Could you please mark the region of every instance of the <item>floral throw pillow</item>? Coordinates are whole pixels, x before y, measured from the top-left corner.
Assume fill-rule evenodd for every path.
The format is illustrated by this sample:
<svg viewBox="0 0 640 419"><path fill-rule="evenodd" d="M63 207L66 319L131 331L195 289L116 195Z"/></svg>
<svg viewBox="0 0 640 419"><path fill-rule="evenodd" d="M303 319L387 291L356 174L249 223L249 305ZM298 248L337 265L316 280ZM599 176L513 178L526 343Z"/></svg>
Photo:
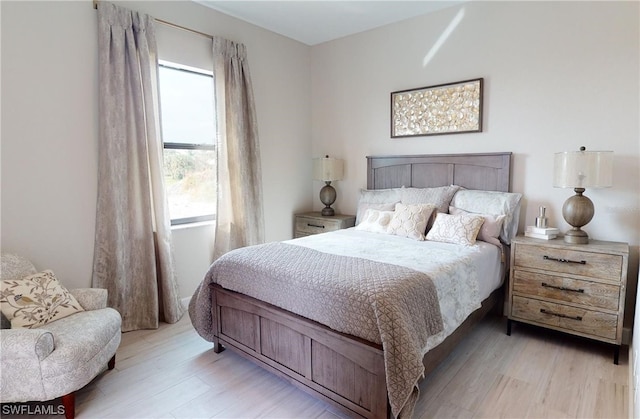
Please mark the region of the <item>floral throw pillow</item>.
<svg viewBox="0 0 640 419"><path fill-rule="evenodd" d="M1 281L0 298L0 307L2 312L11 322L12 328L35 328L84 310L75 298L64 286L60 284L51 269L16 280Z"/></svg>

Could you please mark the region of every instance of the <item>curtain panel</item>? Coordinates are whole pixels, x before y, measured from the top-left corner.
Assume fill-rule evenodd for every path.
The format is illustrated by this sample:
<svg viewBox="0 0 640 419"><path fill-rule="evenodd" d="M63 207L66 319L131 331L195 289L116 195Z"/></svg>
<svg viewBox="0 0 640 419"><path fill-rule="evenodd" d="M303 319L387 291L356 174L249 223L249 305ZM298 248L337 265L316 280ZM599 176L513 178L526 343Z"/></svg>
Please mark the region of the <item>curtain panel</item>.
<svg viewBox="0 0 640 419"><path fill-rule="evenodd" d="M153 17L100 1L98 5L99 91L98 192L93 274L93 286L108 289L109 304L122 314L122 331L157 328L160 319L174 324L185 312L180 302L172 250L170 222L164 188L162 145L159 121L158 75L157 52Z"/></svg>
<svg viewBox="0 0 640 419"><path fill-rule="evenodd" d="M216 223L214 249L214 259L233 249L264 242L264 227L261 165L256 114L251 80L245 46L220 37L213 37L213 45L215 96L218 130L217 154L218 158L218 179Z"/></svg>

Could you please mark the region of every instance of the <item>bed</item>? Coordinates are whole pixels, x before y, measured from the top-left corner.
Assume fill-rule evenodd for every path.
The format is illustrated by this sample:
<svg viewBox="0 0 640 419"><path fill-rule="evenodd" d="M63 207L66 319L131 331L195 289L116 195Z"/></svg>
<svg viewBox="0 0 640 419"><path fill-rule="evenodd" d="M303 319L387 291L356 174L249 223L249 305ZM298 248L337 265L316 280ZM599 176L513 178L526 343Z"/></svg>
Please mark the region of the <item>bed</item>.
<svg viewBox="0 0 640 419"><path fill-rule="evenodd" d="M358 226L351 229L237 250L227 259L215 261L191 301L190 312L194 326L200 335L214 343L216 353L227 347L308 392L337 406L349 415L369 418L410 417L417 395L417 380L436 366L479 320L495 307L501 311L502 284L508 270L505 247L517 229L521 194L510 193L511 153L367 157L367 189L362 191L358 207ZM380 234L368 227L370 215L399 214L399 209L425 207L418 197L436 192L440 195L446 190L449 198L430 205L436 218L428 216L433 240L411 240L410 236ZM437 241L437 231L441 231L440 214L456 210L469 220L494 216L501 221L493 235L497 243L478 241L471 247ZM380 289L396 286L387 278L372 281L371 289L354 288L346 277L330 284L340 273L335 266L351 272L356 264L365 272L385 272L386 277L407 277L403 291ZM355 317L380 328L374 335L365 325L356 326ZM416 317L420 327L400 324L407 317ZM372 307L350 313L352 307L360 307L362 301L370 301ZM326 289L331 289L329 297L315 297ZM397 300L387 300L388 294L397 294ZM417 355L420 366L414 366Z"/></svg>

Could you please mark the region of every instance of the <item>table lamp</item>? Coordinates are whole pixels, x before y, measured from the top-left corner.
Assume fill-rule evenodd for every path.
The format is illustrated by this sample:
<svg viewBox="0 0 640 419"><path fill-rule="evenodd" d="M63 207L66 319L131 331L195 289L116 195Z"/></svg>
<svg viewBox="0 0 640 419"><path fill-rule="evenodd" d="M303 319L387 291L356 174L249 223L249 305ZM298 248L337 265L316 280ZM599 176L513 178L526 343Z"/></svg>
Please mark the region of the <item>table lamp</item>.
<svg viewBox="0 0 640 419"><path fill-rule="evenodd" d="M560 152L555 154L553 186L561 188L573 188L576 194L567 199L562 208L562 213L565 220L573 228L565 233L564 242L574 244L587 244L589 240L588 234L580 228L590 222L595 212L593 202L587 197L583 195L585 188L606 188L612 186L613 159L613 151L588 151L584 146L578 151Z"/></svg>
<svg viewBox="0 0 640 419"><path fill-rule="evenodd" d="M324 216L334 216L335 212L331 205L335 202L337 194L331 183L333 181L342 180L343 174L343 161L339 159L331 158L327 155L327 156L320 158L313 159L313 179L325 182L325 186L321 189L319 194L321 202L326 206L320 213Z"/></svg>

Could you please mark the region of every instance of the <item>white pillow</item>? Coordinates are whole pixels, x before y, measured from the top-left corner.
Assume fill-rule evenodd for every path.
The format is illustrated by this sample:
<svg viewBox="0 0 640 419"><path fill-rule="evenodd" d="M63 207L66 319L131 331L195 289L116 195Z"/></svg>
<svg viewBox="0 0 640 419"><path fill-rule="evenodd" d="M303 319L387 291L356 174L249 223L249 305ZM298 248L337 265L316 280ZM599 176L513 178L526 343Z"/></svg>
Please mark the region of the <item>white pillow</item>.
<svg viewBox="0 0 640 419"><path fill-rule="evenodd" d="M394 211L382 211L374 209L368 209L365 213L363 218L359 224L354 228L357 230L367 231L377 233L387 233L388 226L390 222L393 217Z"/></svg>
<svg viewBox="0 0 640 419"><path fill-rule="evenodd" d="M501 248L501 243L499 239L503 224L506 217L505 215L478 214L474 214L458 208L450 206L449 209L449 213L453 215L462 214L478 215L484 217L484 222L481 227L476 240L484 241L495 245Z"/></svg>
<svg viewBox="0 0 640 419"><path fill-rule="evenodd" d="M385 211L393 211L396 203L400 202L400 188L393 188L391 189L387 189L371 190L361 189L357 208L355 225L358 225L361 221L367 209L375 209Z"/></svg>
<svg viewBox="0 0 640 419"><path fill-rule="evenodd" d="M461 189L455 193L450 205L457 208L473 213L482 214L501 215L505 215L500 238L503 243L510 244L512 239L516 234L518 226L520 213L520 202L523 194L494 191L488 191Z"/></svg>
<svg viewBox="0 0 640 419"><path fill-rule="evenodd" d="M428 188L401 188L401 202L404 204L434 204L437 208L439 212L447 213L451 201L454 195L461 186L455 185L447 186Z"/></svg>
<svg viewBox="0 0 640 419"><path fill-rule="evenodd" d="M472 215L462 214L454 215L442 213L438 213L432 227L427 234L426 240L465 245L469 246L475 244L478 233L484 221L483 217L476 215Z"/></svg>
<svg viewBox="0 0 640 419"><path fill-rule="evenodd" d="M422 204L408 205L397 203L393 215L388 227L388 233L417 240L424 240L427 224L436 208L433 204Z"/></svg>

